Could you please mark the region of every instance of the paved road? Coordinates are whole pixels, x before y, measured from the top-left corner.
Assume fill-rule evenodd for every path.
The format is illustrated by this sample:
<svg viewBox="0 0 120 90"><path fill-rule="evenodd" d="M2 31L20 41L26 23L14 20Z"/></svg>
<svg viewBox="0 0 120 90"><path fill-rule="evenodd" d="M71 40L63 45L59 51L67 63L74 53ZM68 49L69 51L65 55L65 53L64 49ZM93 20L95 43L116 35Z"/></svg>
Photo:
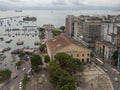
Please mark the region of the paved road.
<svg viewBox="0 0 120 90"><path fill-rule="evenodd" d="M99 67L105 71L106 68L107 71L106 72L110 78L114 88L114 90L120 90L120 76L117 70L113 68L110 64L106 63L105 62L103 66L100 64L98 64ZM116 79L113 78L117 77L119 81L118 82L114 80ZM95 60L95 59L96 58L92 59Z"/></svg>
<svg viewBox="0 0 120 90"><path fill-rule="evenodd" d="M27 68L26 69L24 72L22 69L16 72L16 75L15 73L12 79L11 77L11 79L4 83L4 84L1 88L0 86L0 90L19 90L19 82L22 81L23 77L24 79L24 74L28 72L27 71L30 69L31 65L30 67L30 62L28 61L23 65L22 66L23 68ZM17 74L18 77L16 78L14 78Z"/></svg>

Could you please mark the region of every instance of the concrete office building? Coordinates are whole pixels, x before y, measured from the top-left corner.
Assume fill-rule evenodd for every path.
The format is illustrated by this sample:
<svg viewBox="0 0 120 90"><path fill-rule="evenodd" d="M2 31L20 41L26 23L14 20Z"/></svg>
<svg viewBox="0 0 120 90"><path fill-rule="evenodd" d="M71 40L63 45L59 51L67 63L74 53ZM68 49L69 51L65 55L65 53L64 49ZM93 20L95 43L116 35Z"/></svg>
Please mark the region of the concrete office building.
<svg viewBox="0 0 120 90"><path fill-rule="evenodd" d="M111 62L112 58L112 56L114 52L116 49L115 45L114 45L111 43L107 41L97 41L95 45L95 52L97 55L102 57L104 61L105 60L109 62Z"/></svg>
<svg viewBox="0 0 120 90"><path fill-rule="evenodd" d="M66 32L69 37L73 37L78 38L80 37L81 39L81 41L82 39L85 45L86 43L86 46L90 48L94 48L95 46L95 41L100 40L101 36L102 23L101 22L100 18L96 17L84 16L83 15L78 17L72 16L72 18L69 18L69 16L65 19L67 19L66 22L67 23L66 26Z"/></svg>
<svg viewBox="0 0 120 90"><path fill-rule="evenodd" d="M120 26L120 16L118 15L110 15L112 16L108 15L106 18L105 15L102 21L103 25L102 34L101 32L102 38L101 39L105 41L108 41L112 43L113 44L117 44L119 38L120 32L119 34L120 30L119 28Z"/></svg>
<svg viewBox="0 0 120 90"><path fill-rule="evenodd" d="M66 30L65 28L66 32L66 35L70 36L68 37L73 37L74 35L73 36L74 32L74 21L72 20L76 17L73 15L68 15L65 22L66 22Z"/></svg>
<svg viewBox="0 0 120 90"><path fill-rule="evenodd" d="M102 24L100 20L96 19L88 19L84 21L83 29L84 27L83 31L84 30L83 39L87 44L88 42L88 47L90 48L94 48L95 46L95 42L101 39L101 34Z"/></svg>

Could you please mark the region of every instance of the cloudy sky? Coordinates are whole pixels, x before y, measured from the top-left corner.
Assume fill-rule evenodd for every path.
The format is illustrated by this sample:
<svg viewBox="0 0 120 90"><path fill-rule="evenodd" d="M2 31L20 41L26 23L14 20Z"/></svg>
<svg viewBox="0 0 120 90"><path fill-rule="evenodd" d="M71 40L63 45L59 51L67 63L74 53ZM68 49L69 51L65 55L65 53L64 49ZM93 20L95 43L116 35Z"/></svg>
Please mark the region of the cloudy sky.
<svg viewBox="0 0 120 90"><path fill-rule="evenodd" d="M0 9L120 9L120 0L0 0Z"/></svg>

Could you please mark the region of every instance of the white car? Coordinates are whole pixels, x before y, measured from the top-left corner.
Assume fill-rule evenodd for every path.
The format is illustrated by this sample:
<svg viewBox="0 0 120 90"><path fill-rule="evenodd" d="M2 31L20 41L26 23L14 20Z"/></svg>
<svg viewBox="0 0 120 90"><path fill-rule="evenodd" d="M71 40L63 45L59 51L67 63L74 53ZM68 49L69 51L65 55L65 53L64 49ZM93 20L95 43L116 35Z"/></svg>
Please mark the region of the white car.
<svg viewBox="0 0 120 90"><path fill-rule="evenodd" d="M21 84L22 84L22 82L18 83Z"/></svg>
<svg viewBox="0 0 120 90"><path fill-rule="evenodd" d="M20 85L19 90L22 90L22 87Z"/></svg>
<svg viewBox="0 0 120 90"><path fill-rule="evenodd" d="M19 87L23 86L21 85L23 84L19 84Z"/></svg>
<svg viewBox="0 0 120 90"><path fill-rule="evenodd" d="M22 82L20 82L19 85L19 90L22 90Z"/></svg>
<svg viewBox="0 0 120 90"><path fill-rule="evenodd" d="M22 70L25 71L27 69L23 68Z"/></svg>
<svg viewBox="0 0 120 90"><path fill-rule="evenodd" d="M118 78L116 77L113 79L117 82L118 82Z"/></svg>

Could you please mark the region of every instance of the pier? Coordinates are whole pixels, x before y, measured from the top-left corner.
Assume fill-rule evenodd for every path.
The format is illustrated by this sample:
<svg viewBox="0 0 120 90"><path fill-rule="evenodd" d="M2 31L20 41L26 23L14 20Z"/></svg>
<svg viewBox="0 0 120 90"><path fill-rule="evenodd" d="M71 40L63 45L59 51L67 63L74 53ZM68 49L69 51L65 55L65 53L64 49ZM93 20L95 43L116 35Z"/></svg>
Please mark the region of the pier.
<svg viewBox="0 0 120 90"><path fill-rule="evenodd" d="M1 19L7 19L16 18L27 17L29 16L14 16L12 17L8 17L0 18Z"/></svg>

